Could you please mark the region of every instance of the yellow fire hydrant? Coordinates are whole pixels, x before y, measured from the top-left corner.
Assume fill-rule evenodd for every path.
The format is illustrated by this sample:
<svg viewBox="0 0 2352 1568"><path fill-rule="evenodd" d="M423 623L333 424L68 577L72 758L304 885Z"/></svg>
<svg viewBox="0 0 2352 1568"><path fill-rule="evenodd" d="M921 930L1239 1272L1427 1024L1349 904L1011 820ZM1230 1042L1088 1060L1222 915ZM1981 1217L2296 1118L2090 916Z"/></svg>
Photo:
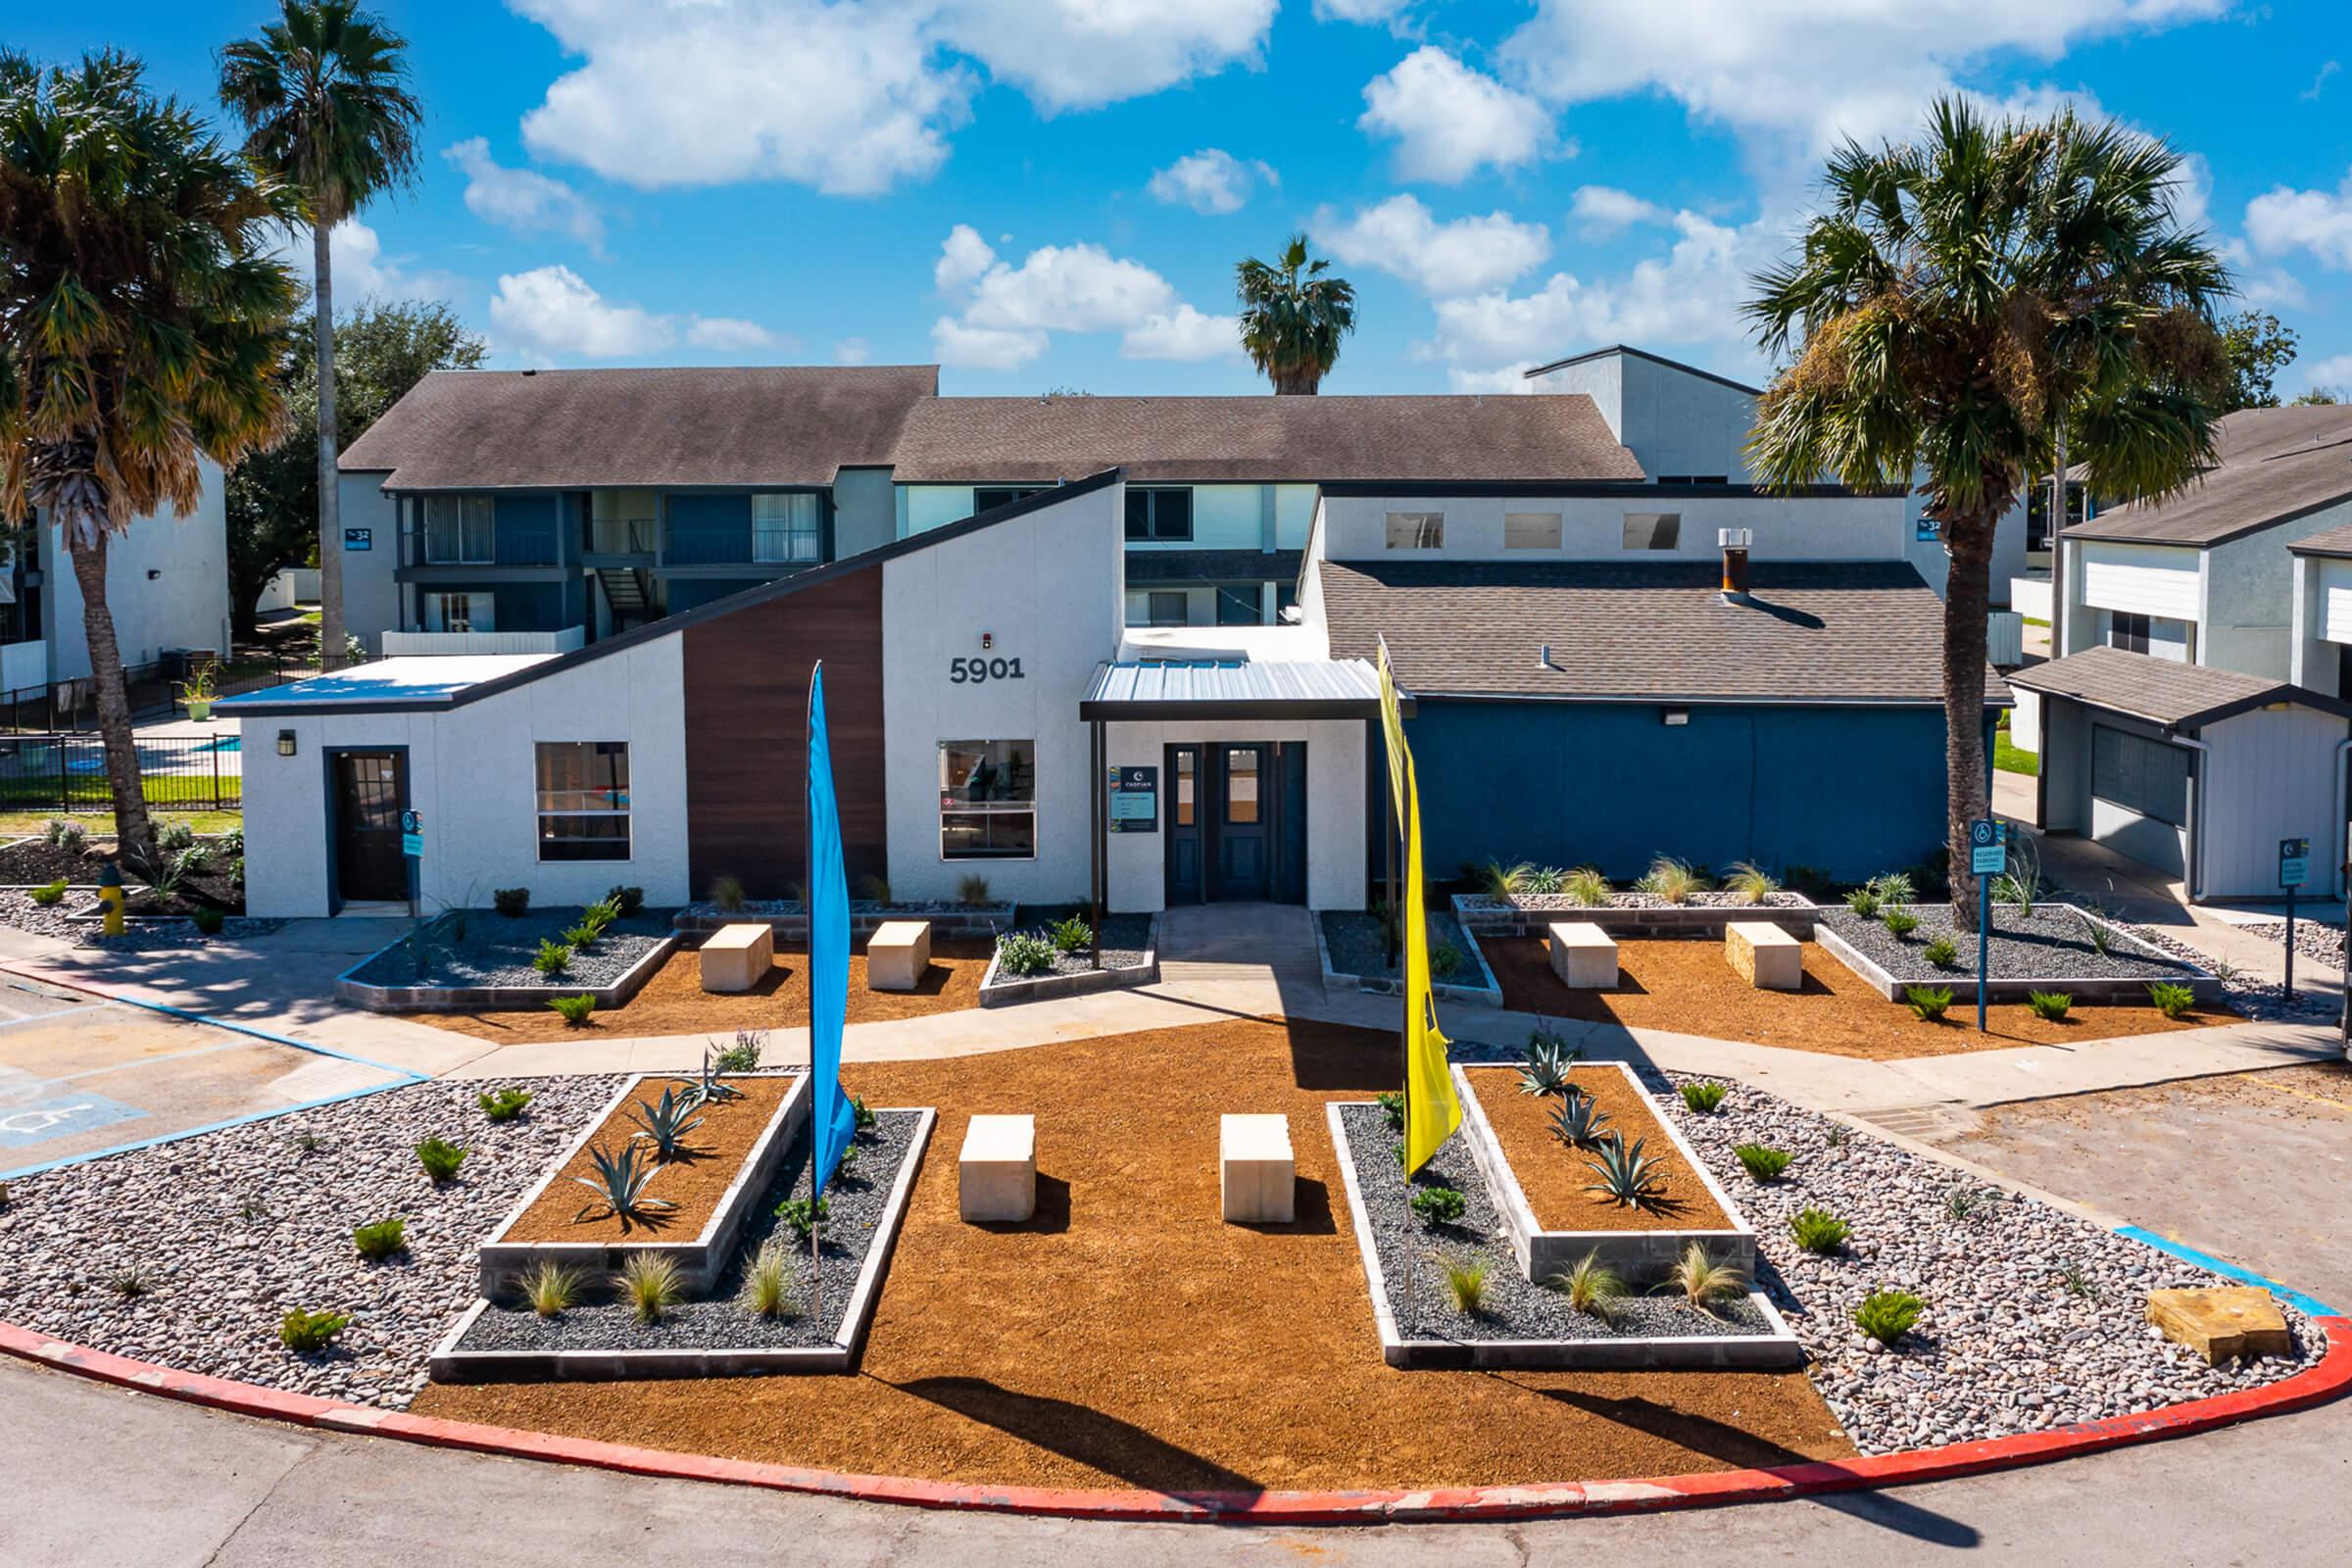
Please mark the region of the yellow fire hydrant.
<svg viewBox="0 0 2352 1568"><path fill-rule="evenodd" d="M99 877L99 901L103 913L103 933L111 937L122 936L124 930L124 893L121 870L116 862L109 860L102 866Z"/></svg>

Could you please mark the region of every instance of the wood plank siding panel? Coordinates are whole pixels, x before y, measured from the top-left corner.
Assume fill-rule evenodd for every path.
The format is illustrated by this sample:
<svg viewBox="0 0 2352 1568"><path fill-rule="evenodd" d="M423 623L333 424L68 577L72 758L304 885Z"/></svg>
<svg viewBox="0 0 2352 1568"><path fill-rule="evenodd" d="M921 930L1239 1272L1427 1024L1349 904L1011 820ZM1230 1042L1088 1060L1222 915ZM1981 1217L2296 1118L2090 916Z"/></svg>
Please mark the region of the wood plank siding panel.
<svg viewBox="0 0 2352 1568"><path fill-rule="evenodd" d="M698 898L722 874L738 877L753 898L787 898L805 874L805 734L809 673L818 659L824 662L831 755L849 877L888 874L884 743L882 570L878 565L689 626L683 632L690 883Z"/></svg>

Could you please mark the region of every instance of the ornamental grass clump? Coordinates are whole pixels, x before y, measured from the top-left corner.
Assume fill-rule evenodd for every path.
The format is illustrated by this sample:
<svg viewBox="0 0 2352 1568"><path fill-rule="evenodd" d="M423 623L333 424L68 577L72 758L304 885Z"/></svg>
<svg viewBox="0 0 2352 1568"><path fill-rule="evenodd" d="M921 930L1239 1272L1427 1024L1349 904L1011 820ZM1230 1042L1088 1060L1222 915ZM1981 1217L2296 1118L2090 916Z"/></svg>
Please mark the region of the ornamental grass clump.
<svg viewBox="0 0 2352 1568"><path fill-rule="evenodd" d="M1716 1315L1721 1305L1747 1293L1748 1283L1745 1274L1732 1263L1716 1261L1701 1243L1691 1242L1681 1255L1667 1277L1666 1288L1680 1294L1691 1308Z"/></svg>
<svg viewBox="0 0 2352 1568"><path fill-rule="evenodd" d="M1666 1165L1662 1158L1645 1154L1646 1138L1640 1138L1629 1147L1621 1134L1613 1134L1599 1146L1586 1165L1595 1178L1585 1190L1597 1193L1615 1205L1648 1209L1662 1205Z"/></svg>
<svg viewBox="0 0 2352 1568"><path fill-rule="evenodd" d="M1082 916L1073 914L1054 923L1049 929L1048 937L1055 953L1063 955L1074 955L1091 947L1094 941L1093 929Z"/></svg>
<svg viewBox="0 0 2352 1568"><path fill-rule="evenodd" d="M1926 1022L1938 1022L1943 1019L1954 1000L1954 992L1948 987L1907 986L1905 990L1905 1002L1917 1017Z"/></svg>
<svg viewBox="0 0 2352 1568"><path fill-rule="evenodd" d="M1438 1259L1447 1299L1456 1312L1469 1317L1482 1316L1490 1287L1492 1264L1486 1257L1464 1258L1439 1254Z"/></svg>
<svg viewBox="0 0 2352 1568"><path fill-rule="evenodd" d="M588 1026L597 1007L597 1001L593 994L582 993L550 998L547 1004L550 1009L556 1011L567 1028L582 1028Z"/></svg>
<svg viewBox="0 0 2352 1568"><path fill-rule="evenodd" d="M1659 856L1653 859L1648 869L1636 885L1638 891L1658 898L1671 905L1685 905L1693 897L1709 890L1710 884L1706 876L1690 863L1671 857Z"/></svg>
<svg viewBox="0 0 2352 1568"><path fill-rule="evenodd" d="M1529 885L1538 870L1531 862L1523 861L1507 866L1496 860L1491 859L1475 869L1475 879L1480 891L1488 897L1500 902L1507 902L1534 890Z"/></svg>
<svg viewBox="0 0 2352 1568"><path fill-rule="evenodd" d="M1914 1327L1927 1303L1917 1296L1901 1290L1879 1290L1870 1294L1853 1311L1853 1321L1866 1337L1889 1348L1898 1344Z"/></svg>
<svg viewBox="0 0 2352 1568"><path fill-rule="evenodd" d="M1720 1081L1708 1080L1680 1085L1680 1096L1688 1108L1696 1113L1711 1114L1722 1104L1729 1092L1728 1085Z"/></svg>
<svg viewBox="0 0 2352 1568"><path fill-rule="evenodd" d="M710 885L709 899L714 909L722 913L733 914L742 913L747 906L745 888L740 878L730 874L723 874L714 878Z"/></svg>
<svg viewBox="0 0 2352 1568"><path fill-rule="evenodd" d="M576 1303L584 1282L578 1271L550 1260L541 1260L523 1273L518 1282L523 1300L542 1318L555 1318Z"/></svg>
<svg viewBox="0 0 2352 1568"><path fill-rule="evenodd" d="M1540 866L1531 870L1526 879L1525 892L1533 896L1557 896L1562 890L1567 873L1560 868L1549 866Z"/></svg>
<svg viewBox="0 0 2352 1568"><path fill-rule="evenodd" d="M663 1254L640 1251L630 1254L618 1276L620 1294L639 1323L654 1324L683 1300L683 1282L677 1262Z"/></svg>
<svg viewBox="0 0 2352 1568"><path fill-rule="evenodd" d="M986 876L975 873L963 876L958 883L957 895L958 903L965 907L977 907L987 906L990 896L990 885Z"/></svg>
<svg viewBox="0 0 2352 1568"><path fill-rule="evenodd" d="M1749 861L1734 861L1724 883L1726 890L1738 896L1746 904L1759 905L1780 889L1781 883L1767 871Z"/></svg>
<svg viewBox="0 0 2352 1568"><path fill-rule="evenodd" d="M1618 1302L1630 1292L1621 1274L1601 1262L1596 1250L1589 1251L1569 1272L1550 1276L1544 1284L1564 1296L1573 1310L1607 1321L1612 1316Z"/></svg>
<svg viewBox="0 0 2352 1568"><path fill-rule="evenodd" d="M396 1216L356 1227L353 1233L355 1246L362 1256L371 1261L382 1261L405 1249L405 1220Z"/></svg>
<svg viewBox="0 0 2352 1568"><path fill-rule="evenodd" d="M1585 865L1568 872L1562 881L1561 892L1575 906L1590 907L1607 906L1613 901L1613 889L1607 878L1596 868Z"/></svg>
<svg viewBox="0 0 2352 1568"><path fill-rule="evenodd" d="M737 1298L738 1304L750 1314L764 1319L774 1319L794 1315L797 1305L796 1277L791 1256L777 1242L771 1240L763 1244L747 1269Z"/></svg>
<svg viewBox="0 0 2352 1568"><path fill-rule="evenodd" d="M1748 1175L1759 1184L1776 1180L1785 1173L1793 1160L1793 1154L1789 1152L1757 1143L1748 1143L1736 1146L1734 1152Z"/></svg>
<svg viewBox="0 0 2352 1568"><path fill-rule="evenodd" d="M427 1138L414 1146L414 1152L432 1182L439 1185L455 1179L470 1151L436 1135Z"/></svg>
<svg viewBox="0 0 2352 1568"><path fill-rule="evenodd" d="M1790 1216L1789 1224L1792 1237L1803 1250L1821 1255L1830 1255L1838 1251L1850 1234L1850 1225L1829 1211L1816 1206L1806 1206Z"/></svg>
<svg viewBox="0 0 2352 1568"><path fill-rule="evenodd" d="M2064 1021L2071 1010L2071 994L2059 992L2031 991L2026 1004L2034 1016L2044 1021L2057 1022Z"/></svg>

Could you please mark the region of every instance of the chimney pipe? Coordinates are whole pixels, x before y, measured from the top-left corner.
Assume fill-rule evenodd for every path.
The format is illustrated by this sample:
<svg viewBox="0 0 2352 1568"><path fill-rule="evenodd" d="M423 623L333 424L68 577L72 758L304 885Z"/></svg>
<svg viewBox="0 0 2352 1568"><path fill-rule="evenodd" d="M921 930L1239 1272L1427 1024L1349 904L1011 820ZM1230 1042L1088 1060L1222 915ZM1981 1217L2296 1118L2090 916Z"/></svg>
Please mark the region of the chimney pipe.
<svg viewBox="0 0 2352 1568"><path fill-rule="evenodd" d="M1551 649L1549 643L1540 645L1538 663L1540 667L1548 669L1551 665Z"/></svg>
<svg viewBox="0 0 2352 1568"><path fill-rule="evenodd" d="M1752 530L1745 528L1723 528L1718 531L1722 562L1721 574L1721 596L1727 603L1749 603L1749 550L1752 540Z"/></svg>

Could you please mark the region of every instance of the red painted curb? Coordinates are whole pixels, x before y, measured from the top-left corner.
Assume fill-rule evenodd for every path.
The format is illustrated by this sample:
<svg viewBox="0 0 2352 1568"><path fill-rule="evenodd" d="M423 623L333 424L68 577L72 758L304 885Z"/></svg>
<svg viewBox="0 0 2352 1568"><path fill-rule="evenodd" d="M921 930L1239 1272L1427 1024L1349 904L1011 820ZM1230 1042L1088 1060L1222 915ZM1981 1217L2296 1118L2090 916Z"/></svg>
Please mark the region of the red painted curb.
<svg viewBox="0 0 2352 1568"><path fill-rule="evenodd" d="M852 1474L689 1454L392 1412L156 1366L0 1323L0 1351L90 1379L232 1412L332 1431L373 1434L427 1446L591 1467L652 1477L728 1483L881 1503L1107 1520L1310 1524L1504 1520L1642 1512L1768 1500L1957 1478L2200 1433L2251 1419L2308 1409L2352 1389L2352 1319L2335 1315L2312 1318L2328 1339L2320 1363L2275 1384L2154 1411L2030 1434L1874 1457L1681 1476L1419 1491L1221 1493L1181 1494L1137 1491L971 1486L907 1478Z"/></svg>

